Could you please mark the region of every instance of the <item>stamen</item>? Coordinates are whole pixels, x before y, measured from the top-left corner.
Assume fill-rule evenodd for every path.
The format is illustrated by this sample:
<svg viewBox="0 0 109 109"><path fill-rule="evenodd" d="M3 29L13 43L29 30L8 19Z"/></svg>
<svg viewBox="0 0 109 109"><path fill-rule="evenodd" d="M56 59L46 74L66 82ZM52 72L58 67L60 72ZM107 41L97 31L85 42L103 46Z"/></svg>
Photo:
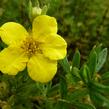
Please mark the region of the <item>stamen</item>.
<svg viewBox="0 0 109 109"><path fill-rule="evenodd" d="M27 37L29 38L26 38L23 42L21 47L28 56L30 57L36 53L42 53L41 48L40 50L39 45L40 43L36 41L31 37Z"/></svg>

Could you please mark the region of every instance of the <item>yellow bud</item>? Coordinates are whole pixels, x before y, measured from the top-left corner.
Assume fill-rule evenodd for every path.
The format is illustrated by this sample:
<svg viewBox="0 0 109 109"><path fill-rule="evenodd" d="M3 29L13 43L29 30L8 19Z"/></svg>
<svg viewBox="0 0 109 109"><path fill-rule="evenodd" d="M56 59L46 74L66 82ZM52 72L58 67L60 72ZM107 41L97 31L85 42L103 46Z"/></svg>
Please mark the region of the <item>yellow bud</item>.
<svg viewBox="0 0 109 109"><path fill-rule="evenodd" d="M32 10L32 17L34 18L39 15L41 15L42 9L39 7L33 7Z"/></svg>

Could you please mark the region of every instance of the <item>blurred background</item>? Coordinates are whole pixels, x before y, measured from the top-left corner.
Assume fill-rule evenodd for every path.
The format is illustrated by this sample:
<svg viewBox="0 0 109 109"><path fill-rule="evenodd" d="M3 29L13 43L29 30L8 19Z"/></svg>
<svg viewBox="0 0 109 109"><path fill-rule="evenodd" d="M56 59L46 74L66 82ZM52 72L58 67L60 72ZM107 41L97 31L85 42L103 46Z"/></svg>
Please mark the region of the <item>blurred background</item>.
<svg viewBox="0 0 109 109"><path fill-rule="evenodd" d="M45 5L49 6L47 13L48 15L56 17L56 18L58 22L58 33L63 37L64 37L68 44L68 59L71 60L72 58L72 56L77 48L78 48L81 54L82 61L81 63L85 61L87 58L87 56L94 45L97 44L102 43L103 45L103 47L105 47L109 48L109 1L107 0L39 0L40 6L41 7L43 7ZM28 11L29 3L28 5L29 0L0 0L0 26L4 23L9 21L13 21L18 22L25 26L27 29L30 25L30 20L28 16ZM104 67L103 66L103 71L105 71L109 70L109 65L108 67L109 62L109 58L108 58L106 63ZM36 0L32 0L33 5L34 7L34 1Z"/></svg>

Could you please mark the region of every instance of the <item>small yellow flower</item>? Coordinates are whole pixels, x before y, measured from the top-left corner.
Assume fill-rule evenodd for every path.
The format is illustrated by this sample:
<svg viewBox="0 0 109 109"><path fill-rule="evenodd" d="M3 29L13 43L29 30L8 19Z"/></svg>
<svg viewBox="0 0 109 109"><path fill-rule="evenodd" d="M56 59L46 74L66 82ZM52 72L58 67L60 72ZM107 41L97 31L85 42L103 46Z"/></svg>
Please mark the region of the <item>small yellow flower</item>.
<svg viewBox="0 0 109 109"><path fill-rule="evenodd" d="M9 22L4 24L0 29L0 34L2 41L8 45L8 47L2 50L0 54L0 69L4 74L15 75L20 71L24 70L27 65L27 68L29 75L33 80L41 82L47 82L51 80L54 76L56 74L57 68L57 60L62 59L66 56L66 49L67 45L65 41L62 37L57 34L57 23L55 18L45 15L40 15L34 19L32 27L32 32L30 33L27 32L23 26L17 23L13 22Z"/></svg>

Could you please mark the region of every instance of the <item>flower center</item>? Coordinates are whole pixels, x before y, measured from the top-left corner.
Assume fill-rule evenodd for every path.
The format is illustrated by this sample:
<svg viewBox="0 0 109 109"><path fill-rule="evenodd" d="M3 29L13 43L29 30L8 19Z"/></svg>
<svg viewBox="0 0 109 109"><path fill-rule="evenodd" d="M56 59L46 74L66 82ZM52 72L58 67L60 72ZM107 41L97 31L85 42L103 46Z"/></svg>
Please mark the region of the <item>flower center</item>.
<svg viewBox="0 0 109 109"><path fill-rule="evenodd" d="M31 37L26 38L23 42L23 43L21 47L28 56L30 57L36 53L37 52L38 53L42 53L41 48L40 50L39 45L40 43L36 41Z"/></svg>

